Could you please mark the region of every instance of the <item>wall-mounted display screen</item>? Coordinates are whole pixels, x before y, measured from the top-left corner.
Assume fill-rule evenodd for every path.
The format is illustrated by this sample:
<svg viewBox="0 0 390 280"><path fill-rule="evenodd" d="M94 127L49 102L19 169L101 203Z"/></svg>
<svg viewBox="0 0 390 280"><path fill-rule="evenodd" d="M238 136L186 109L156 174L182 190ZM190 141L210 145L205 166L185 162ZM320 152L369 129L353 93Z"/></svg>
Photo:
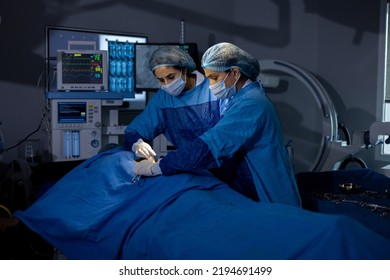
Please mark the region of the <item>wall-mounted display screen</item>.
<svg viewBox="0 0 390 280"><path fill-rule="evenodd" d="M110 48L110 46L121 46L125 45L126 49L130 48L136 43L147 43L147 36L141 34L99 30L52 26L46 26L46 89L49 98L80 98L103 99L113 99L134 98L134 57L122 57L114 55L116 62L116 70L114 74L110 75L110 60L115 60L110 56L110 52L119 48ZM79 59L85 59L85 63L92 66L98 64L97 60L93 61L88 55L94 52L102 54L101 68L98 67L90 71L86 71L86 65L78 67L75 63L77 57L69 55L73 51L80 54ZM62 51L60 58L65 59L71 63L64 68L63 59L61 69L57 68L59 50ZM119 68L123 75L126 68L126 75L117 76ZM85 75L73 75L78 71L82 72ZM104 51L107 56L106 62L104 62ZM134 51L126 53L134 55ZM76 86L71 86L76 81ZM100 70L102 75L98 75ZM57 77L60 73L61 77Z"/></svg>
<svg viewBox="0 0 390 280"><path fill-rule="evenodd" d="M140 43L135 43L135 91L152 90L159 90L160 86L156 78L149 68L149 61L152 53L160 47L166 45L173 45L181 48L185 51L189 53L194 60L197 66L197 69L200 70L200 64L198 51L196 43L188 43L184 44L176 43L146 43L144 44Z"/></svg>

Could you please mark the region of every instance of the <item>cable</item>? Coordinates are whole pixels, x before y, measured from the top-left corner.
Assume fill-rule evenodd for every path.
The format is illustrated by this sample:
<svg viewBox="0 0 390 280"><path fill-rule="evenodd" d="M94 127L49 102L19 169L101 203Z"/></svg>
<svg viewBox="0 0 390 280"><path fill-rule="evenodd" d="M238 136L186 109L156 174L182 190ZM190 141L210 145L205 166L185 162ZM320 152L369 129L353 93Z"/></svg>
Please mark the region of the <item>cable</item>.
<svg viewBox="0 0 390 280"><path fill-rule="evenodd" d="M47 111L47 106L46 101L42 109L41 105L40 104L42 115L42 117L39 123L38 128L29 134L24 138L14 145L5 149L6 152L19 146L31 136L40 130L43 122L45 119ZM38 78L37 85L36 83L36 88L38 89L43 80L43 76L44 72L41 72L41 73ZM45 99L46 100L46 96ZM44 92L45 94L45 91Z"/></svg>
<svg viewBox="0 0 390 280"><path fill-rule="evenodd" d="M8 217L12 217L12 214L10 210L5 206L1 204L0 205L0 209L6 210L4 211L10 216Z"/></svg>
<svg viewBox="0 0 390 280"><path fill-rule="evenodd" d="M32 135L39 131L41 127L43 121L46 115L45 112L41 119L39 124L38 128L29 134L24 138L16 144L10 147L5 149L5 151L8 151L19 146L20 145L25 141Z"/></svg>

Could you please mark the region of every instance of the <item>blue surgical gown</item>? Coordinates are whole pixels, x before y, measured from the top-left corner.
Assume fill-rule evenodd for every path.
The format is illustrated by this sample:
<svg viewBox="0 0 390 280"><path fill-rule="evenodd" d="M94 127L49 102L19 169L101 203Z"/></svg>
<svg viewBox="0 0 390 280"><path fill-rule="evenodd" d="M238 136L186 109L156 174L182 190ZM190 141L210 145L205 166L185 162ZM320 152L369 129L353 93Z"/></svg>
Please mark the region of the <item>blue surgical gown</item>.
<svg viewBox="0 0 390 280"><path fill-rule="evenodd" d="M253 82L242 89L234 96L227 103L220 121L198 139L174 153L170 153L161 160L160 165L163 174L167 175L182 171L207 168L212 164L211 157L220 165L238 153L243 154L245 159L243 164L248 166L253 179L260 202L279 203L301 207L301 201L293 170L289 160L278 115L272 103L266 95L260 82Z"/></svg>
<svg viewBox="0 0 390 280"><path fill-rule="evenodd" d="M202 82L192 89L182 93L178 96L172 96L160 88L148 103L144 111L133 120L128 126L125 131L125 149L131 150L133 144L140 138L147 142L153 140L157 135L164 134L168 141L177 148L182 147L196 139L218 122L220 118L219 109L219 104L217 98L210 92L208 79L204 79ZM197 73L198 80L201 74Z"/></svg>

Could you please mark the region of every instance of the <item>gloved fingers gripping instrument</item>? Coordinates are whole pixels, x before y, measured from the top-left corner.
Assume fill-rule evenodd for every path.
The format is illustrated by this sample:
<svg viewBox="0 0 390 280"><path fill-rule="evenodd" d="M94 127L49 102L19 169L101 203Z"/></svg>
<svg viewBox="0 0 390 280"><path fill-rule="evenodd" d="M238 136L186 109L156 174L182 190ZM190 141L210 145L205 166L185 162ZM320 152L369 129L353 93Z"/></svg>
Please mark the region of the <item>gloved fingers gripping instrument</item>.
<svg viewBox="0 0 390 280"><path fill-rule="evenodd" d="M132 150L135 154L135 155L139 157L149 159L151 156L154 160L154 158L157 154L155 152L149 144L145 142L140 138L137 142L132 145Z"/></svg>

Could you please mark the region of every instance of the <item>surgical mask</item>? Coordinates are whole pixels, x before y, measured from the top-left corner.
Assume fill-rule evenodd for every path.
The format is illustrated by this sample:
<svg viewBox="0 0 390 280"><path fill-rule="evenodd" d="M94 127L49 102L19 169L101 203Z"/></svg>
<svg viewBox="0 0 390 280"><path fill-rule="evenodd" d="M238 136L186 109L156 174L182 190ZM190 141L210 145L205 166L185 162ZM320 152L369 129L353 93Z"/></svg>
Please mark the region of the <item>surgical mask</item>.
<svg viewBox="0 0 390 280"><path fill-rule="evenodd" d="M236 86L235 86L237 82L240 77L237 78L237 79L232 86L233 87L228 88L226 87L225 82L226 79L230 73L230 71L225 77L224 79L213 85L209 87L211 92L219 99L225 99L229 98L235 94L236 92Z"/></svg>
<svg viewBox="0 0 390 280"><path fill-rule="evenodd" d="M184 81L181 77L181 73L180 71L180 76L176 79L170 83L165 85L161 85L161 88L170 94L170 95L177 96L181 93L184 88L186 84L185 79Z"/></svg>

